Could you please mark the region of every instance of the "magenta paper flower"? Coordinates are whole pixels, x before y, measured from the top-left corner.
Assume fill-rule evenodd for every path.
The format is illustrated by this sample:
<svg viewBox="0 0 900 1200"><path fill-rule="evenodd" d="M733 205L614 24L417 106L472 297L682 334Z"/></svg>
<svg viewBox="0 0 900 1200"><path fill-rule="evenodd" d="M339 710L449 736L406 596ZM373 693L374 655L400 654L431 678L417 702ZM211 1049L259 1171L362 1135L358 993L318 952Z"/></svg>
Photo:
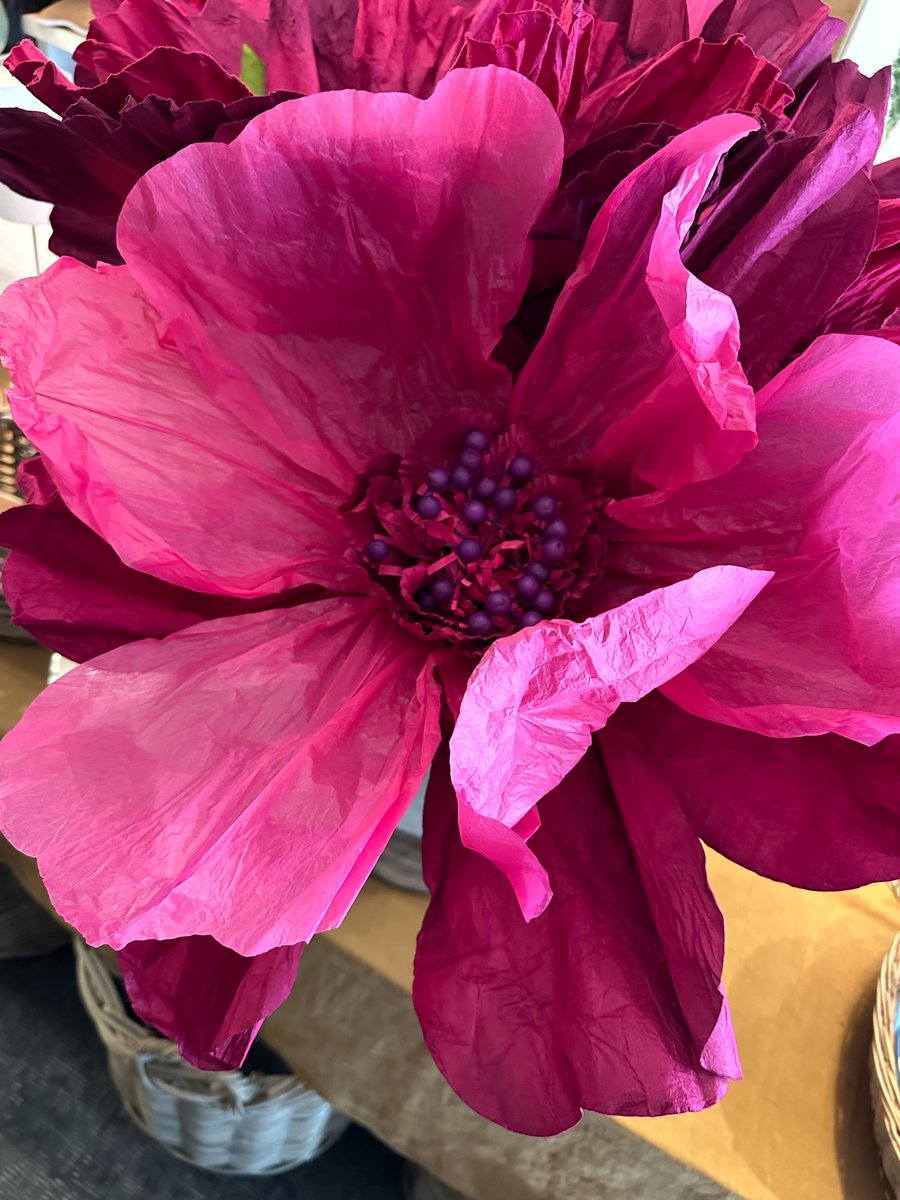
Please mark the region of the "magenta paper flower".
<svg viewBox="0 0 900 1200"><path fill-rule="evenodd" d="M891 780L897 727L896 420L900 349L884 337L822 336L756 395L741 366L735 305L686 269L680 254L723 158L758 127L748 116L721 115L671 139L612 191L526 368L516 380L492 356L531 279L532 230L554 202L563 158L564 127L541 91L519 75L493 67L451 72L429 99L339 91L283 104L255 119L231 145L194 145L144 176L127 199L117 232L125 265L92 270L69 260L10 290L2 316L15 417L44 457L31 476L37 511L65 521L66 537L104 576L75 587L73 626L122 642L48 688L4 742L0 826L19 849L37 856L55 906L91 940L117 946L134 1005L203 1066L233 1064L290 985L301 943L340 922L428 770L424 861L433 900L419 940L414 999L431 1052L454 1088L479 1112L517 1131L548 1135L573 1125L583 1110L650 1115L701 1108L718 1100L740 1069L722 988L723 924L706 880L700 837L751 868L807 887L847 887L899 874L900 836ZM38 548L30 561L52 620L67 625L62 593L81 569Z"/></svg>
<svg viewBox="0 0 900 1200"><path fill-rule="evenodd" d="M12 109L0 111L0 179L24 195L54 203L52 249L89 263L122 261L115 243L115 223L127 192L147 169L191 142L232 140L248 118L294 95L342 87L426 95L453 68L499 65L521 72L545 90L567 127L567 157L557 204L538 233L543 250L520 329L528 347L580 252L588 226L617 182L676 133L724 111L740 111L763 117L765 126L741 157L745 169L756 163L753 187L741 195L760 206L758 181L772 178L770 148L782 175L798 168L775 144L802 126L801 156L812 154L811 137L849 144L837 132L855 117L853 96L837 88L828 56L842 26L818 0L783 0L767 6L741 4L639 3L520 0L417 4L413 11L405 0L364 0L358 5L255 0L251 3L126 0L101 6L78 53L74 86L28 42L14 49L6 63L20 81L63 119ZM857 237L827 275L837 297L859 270L857 243L865 236L871 214L856 211ZM264 96L253 97L240 76L245 45L257 54L265 71ZM852 156L834 163L836 172L850 169ZM862 207L856 194L841 201ZM845 262L857 263L845 280Z"/></svg>

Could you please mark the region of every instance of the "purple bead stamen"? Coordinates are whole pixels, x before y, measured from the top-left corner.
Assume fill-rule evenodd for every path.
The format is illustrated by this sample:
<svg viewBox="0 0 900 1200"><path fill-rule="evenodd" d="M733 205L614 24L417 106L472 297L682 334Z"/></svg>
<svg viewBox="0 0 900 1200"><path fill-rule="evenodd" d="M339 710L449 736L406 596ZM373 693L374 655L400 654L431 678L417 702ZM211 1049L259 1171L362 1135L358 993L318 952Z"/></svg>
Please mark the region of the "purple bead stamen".
<svg viewBox="0 0 900 1200"><path fill-rule="evenodd" d="M494 508L498 513L502 513L511 511L517 506L517 496L514 490L508 487L500 487L494 492L492 500Z"/></svg>
<svg viewBox="0 0 900 1200"><path fill-rule="evenodd" d="M467 619L467 625L470 631L475 635L485 637L494 632L494 624L489 614L482 610L476 610L471 613Z"/></svg>
<svg viewBox="0 0 900 1200"><path fill-rule="evenodd" d="M478 429L473 429L467 435L465 439L465 446L483 452L487 450L490 444L490 436L485 432Z"/></svg>
<svg viewBox="0 0 900 1200"><path fill-rule="evenodd" d="M550 577L550 570L543 562L537 561L532 561L526 568L526 573L534 576L543 583Z"/></svg>
<svg viewBox="0 0 900 1200"><path fill-rule="evenodd" d="M529 481L533 475L534 467L533 459L525 455L516 455L509 464L508 471L514 483L521 486Z"/></svg>
<svg viewBox="0 0 900 1200"><path fill-rule="evenodd" d="M445 603L451 599L455 590L454 585L449 578L442 576L437 576L430 582L430 590L432 594L441 604Z"/></svg>
<svg viewBox="0 0 900 1200"><path fill-rule="evenodd" d="M559 507L557 498L551 495L546 494L537 496L532 504L532 510L539 519L543 521L548 521L555 517Z"/></svg>
<svg viewBox="0 0 900 1200"><path fill-rule="evenodd" d="M541 614L532 610L530 610L523 613L520 618L520 623L521 627L525 628L533 626L541 622L542 618Z"/></svg>
<svg viewBox="0 0 900 1200"><path fill-rule="evenodd" d="M475 496L482 501L490 500L496 491L498 486L496 479L489 476L485 476L476 482L474 490Z"/></svg>
<svg viewBox="0 0 900 1200"><path fill-rule="evenodd" d="M487 521L488 513L486 506L479 500L470 500L464 504L462 511L462 515L465 521L471 526L476 527Z"/></svg>
<svg viewBox="0 0 900 1200"><path fill-rule="evenodd" d="M419 607L423 612L430 613L436 612L440 606L438 601L431 589L426 587L422 589L415 594L415 600Z"/></svg>
<svg viewBox="0 0 900 1200"><path fill-rule="evenodd" d="M482 466L483 462L483 457L480 451L471 447L467 447L461 453L459 457L459 464L474 472L479 470Z"/></svg>
<svg viewBox="0 0 900 1200"><path fill-rule="evenodd" d="M558 538L548 538L543 541L542 552L543 558L546 563L553 564L558 564L564 562L568 554L568 550L566 542Z"/></svg>
<svg viewBox="0 0 900 1200"><path fill-rule="evenodd" d="M519 599L523 601L530 601L534 599L542 589L541 582L534 575L526 574L518 579L515 586L516 594Z"/></svg>
<svg viewBox="0 0 900 1200"><path fill-rule="evenodd" d="M556 517L550 521L545 530L545 537L549 538L565 540L570 536L571 530L569 525L562 517Z"/></svg>
<svg viewBox="0 0 900 1200"><path fill-rule="evenodd" d="M437 492L442 492L446 490L449 485L450 479L450 475L448 471L440 467L436 467L428 471L427 477L427 483L430 488Z"/></svg>
<svg viewBox="0 0 900 1200"><path fill-rule="evenodd" d="M418 499L417 506L417 512L425 519L431 520L437 518L443 510L443 505L438 497L430 493L425 493Z"/></svg>
<svg viewBox="0 0 900 1200"><path fill-rule="evenodd" d="M485 598L485 607L493 616L503 616L510 612L513 602L511 597L508 592L501 590L497 590L489 593Z"/></svg>
<svg viewBox="0 0 900 1200"><path fill-rule="evenodd" d="M532 608L542 614L547 614L552 611L555 605L555 596L550 590L545 588L539 591L532 601Z"/></svg>
<svg viewBox="0 0 900 1200"><path fill-rule="evenodd" d="M459 491L465 491L470 487L473 482L474 478L473 472L467 467L461 465L454 468L450 475L450 480L454 488Z"/></svg>
<svg viewBox="0 0 900 1200"><path fill-rule="evenodd" d="M477 540L473 538L465 538L461 540L456 548L457 557L464 563L470 564L475 562L481 558L483 552L481 543Z"/></svg>
<svg viewBox="0 0 900 1200"><path fill-rule="evenodd" d="M385 561L388 557L390 553L390 546L384 541L378 538L371 540L366 548L366 556L374 563L380 563Z"/></svg>

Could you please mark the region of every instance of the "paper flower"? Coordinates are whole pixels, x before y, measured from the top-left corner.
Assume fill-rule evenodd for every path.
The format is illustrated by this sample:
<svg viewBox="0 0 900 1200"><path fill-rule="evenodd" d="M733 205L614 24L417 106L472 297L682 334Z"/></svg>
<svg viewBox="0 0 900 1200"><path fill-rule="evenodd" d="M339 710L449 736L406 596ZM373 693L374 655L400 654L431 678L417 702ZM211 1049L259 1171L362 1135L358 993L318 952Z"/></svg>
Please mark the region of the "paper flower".
<svg viewBox="0 0 900 1200"><path fill-rule="evenodd" d="M286 98L282 93L258 97L206 55L162 47L97 82L73 84L27 40L12 49L4 65L61 119L46 113L7 108L0 110L0 180L21 194L53 203L51 249L59 255L72 255L89 264L121 261L115 244L115 227L123 201L134 184L149 168L193 142L232 140L243 128L247 120Z"/></svg>
<svg viewBox="0 0 900 1200"><path fill-rule="evenodd" d="M233 139L248 118L292 96L337 88L406 92L425 97L449 70L495 64L521 72L545 91L565 123L567 156L557 204L538 234L544 252L520 331L529 344L580 252L588 225L618 181L674 135L713 115L733 110L763 117L765 127L743 157L748 168L771 142L776 172L795 170L780 142L786 137L836 137L856 99L852 88L838 89L828 55L842 26L819 0L781 0L774 4L687 5L683 0L660 0L652 16L641 5L573 0L417 4L412 12L407 0L365 0L359 5L258 0L237 5L229 1L125 0L102 4L77 55L74 85L28 41L13 50L5 65L61 118L13 109L0 111L0 180L27 196L54 203L52 249L89 263L122 261L115 244L115 223L125 197L140 175L190 142ZM253 97L241 77L246 47L254 53L266 96ZM753 179L771 179L773 158L766 154ZM792 105L795 93L817 97Z"/></svg>
<svg viewBox="0 0 900 1200"><path fill-rule="evenodd" d="M491 357L531 278L531 231L557 193L565 133L551 103L521 75L493 68L451 72L429 99L338 91L283 104L254 120L234 143L194 145L147 174L128 196L118 229L125 266L91 269L66 260L8 292L2 312L15 418L44 455L32 478L38 512L65 520L85 567L36 549L14 566L23 602L45 626L100 627L109 650L47 689L1 746L0 829L38 862L56 907L91 940L117 946L136 1007L204 1066L238 1062L261 1019L287 992L302 942L340 922L429 768L424 859L433 898L419 944L415 1000L429 1046L451 1083L478 1112L521 1132L552 1134L576 1122L582 1111L659 1114L712 1104L740 1071L721 985L723 924L706 881L700 837L753 869L811 887L849 887L900 872L900 836L890 778L898 720L895 435L900 350L885 338L823 336L756 395L741 367L735 305L683 267L681 249L724 155L757 127L744 115L718 116L671 140L618 186L590 228L583 255L519 379Z"/></svg>

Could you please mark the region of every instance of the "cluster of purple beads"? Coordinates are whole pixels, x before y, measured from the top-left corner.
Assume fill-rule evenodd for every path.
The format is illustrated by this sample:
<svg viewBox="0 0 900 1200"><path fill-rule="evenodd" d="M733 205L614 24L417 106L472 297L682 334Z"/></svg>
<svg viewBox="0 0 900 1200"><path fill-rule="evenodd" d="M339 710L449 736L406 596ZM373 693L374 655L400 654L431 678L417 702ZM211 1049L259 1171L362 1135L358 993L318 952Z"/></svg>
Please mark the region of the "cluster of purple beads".
<svg viewBox="0 0 900 1200"><path fill-rule="evenodd" d="M482 526L492 526L506 536L502 521L521 506L520 489L530 482L534 473L534 461L525 454L516 454L506 466L507 483L482 471L491 439L483 430L473 429L467 434L463 448L453 469L434 467L427 472L427 490L414 502L418 515L425 520L435 520L444 512L458 514L473 533L460 539L455 548L456 557L466 568L476 565L485 555L484 539L475 535ZM541 556L526 565L512 592L500 588L485 595L482 606L469 614L466 626L473 635L487 637L497 631L496 619L507 618L517 606L519 626L533 626L554 611L557 598L547 585L551 572L567 560L570 528L559 514L559 501L554 495L541 494L529 504L534 517L543 524ZM423 612L439 612L455 595L456 585L447 575L436 575L414 598ZM388 544L377 538L368 545L367 554L372 563L383 562L391 552Z"/></svg>

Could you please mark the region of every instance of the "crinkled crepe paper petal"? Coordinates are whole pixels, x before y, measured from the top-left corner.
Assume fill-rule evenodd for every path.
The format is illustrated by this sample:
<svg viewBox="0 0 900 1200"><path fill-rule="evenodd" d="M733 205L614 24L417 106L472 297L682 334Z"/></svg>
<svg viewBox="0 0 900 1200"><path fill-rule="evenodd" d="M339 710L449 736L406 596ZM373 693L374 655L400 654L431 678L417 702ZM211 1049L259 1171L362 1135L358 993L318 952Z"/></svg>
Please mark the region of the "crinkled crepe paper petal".
<svg viewBox="0 0 900 1200"><path fill-rule="evenodd" d="M778 69L766 59L758 55L740 38L732 38L724 44L706 42L696 38L673 47L664 54L636 67L620 78L604 83L586 104L595 121L593 137L600 133L646 123L666 122L684 131L710 118L729 112L782 114L786 105L793 97L793 92L779 77Z"/></svg>
<svg viewBox="0 0 900 1200"><path fill-rule="evenodd" d="M674 787L694 829L705 842L734 861L759 874L798 887L819 890L842 890L900 877L900 801L896 784L900 770L900 738L893 736L870 748L836 735L775 739L692 716L658 694L624 709L615 718L616 734L628 729L648 764Z"/></svg>
<svg viewBox="0 0 900 1200"><path fill-rule="evenodd" d="M53 227L52 248L55 253L76 255L92 263L116 253L113 232L122 201L137 177L135 172L125 164L111 159L104 151L85 143L61 121L46 113L3 108L0 112L0 182L20 195L54 205L51 220ZM8 304L8 293L2 303Z"/></svg>
<svg viewBox="0 0 900 1200"><path fill-rule="evenodd" d="M359 0L307 0L306 8L314 49L320 90L325 91L356 87L356 73L353 58L353 49ZM296 18L296 5L294 0L270 0L270 36L290 42L290 26ZM275 51L276 62L280 51Z"/></svg>
<svg viewBox="0 0 900 1200"><path fill-rule="evenodd" d="M321 6L314 0L307 0L302 5L290 0L269 0L265 53L260 55L264 59L266 87L268 91L284 89L307 94L325 90L317 61L317 50L314 40L314 13Z"/></svg>
<svg viewBox="0 0 900 1200"><path fill-rule="evenodd" d="M19 849L36 857L54 905L94 945L208 935L244 956L309 940L318 929L339 923L416 791L437 748L440 692L423 642L404 634L377 603L359 599L332 599L297 608L207 622L159 641L136 642L75 669L37 698L17 727L0 742L0 828Z"/></svg>
<svg viewBox="0 0 900 1200"><path fill-rule="evenodd" d="M516 71L538 85L553 104L569 135L582 110L585 90L596 72L608 67L607 54L622 54L616 43L617 26L598 22L581 1L558 2L552 6L535 5L532 0L513 0L507 4L482 4L473 19L456 66L470 68L492 64Z"/></svg>
<svg viewBox="0 0 900 1200"><path fill-rule="evenodd" d="M456 60L462 43L468 9L476 7L470 2L450 3L446 0L359 0L356 18L352 51L353 79L352 86L374 92L406 92L426 96Z"/></svg>
<svg viewBox="0 0 900 1200"><path fill-rule="evenodd" d="M132 191L119 222L119 244L131 270L168 321L166 326L226 409L237 415L252 410L257 435L301 463L313 464L347 492L374 455L405 450L446 412L463 404L481 411L504 404L509 385L506 371L488 359L519 304L531 269L528 233L558 185L562 151L562 127L540 90L510 71L486 69L453 72L426 102L402 94L330 93L286 103L255 120L231 146L194 146L149 174Z"/></svg>
<svg viewBox="0 0 900 1200"><path fill-rule="evenodd" d="M274 598L264 597L251 601L193 591L170 584L131 569L121 562L110 545L75 517L62 502L39 454L28 460L20 473L20 484L28 502L0 513L0 544L11 549L2 572L3 595L12 612L14 622L29 631L39 642L79 663L132 641L150 637L163 637L201 621L272 607Z"/></svg>
<svg viewBox="0 0 900 1200"><path fill-rule="evenodd" d="M610 541L610 565L645 578L645 587L723 561L773 570L776 577L756 603L704 659L665 686L665 693L694 714L780 738L834 732L868 744L900 729L900 579L896 568L900 557L900 348L880 338L836 334L820 339L759 395L759 446L727 475L683 489L661 504L642 508L640 501L610 504L609 514L633 527L634 546Z"/></svg>
<svg viewBox="0 0 900 1200"><path fill-rule="evenodd" d="M256 435L257 405L249 403L241 420L224 410L169 341L163 340L157 315L126 268L102 267L95 272L66 258L54 264L39 277L12 285L5 293L0 319L4 356L14 383L8 396L18 425L44 455L67 507L111 545L126 564L183 587L248 596L263 595L305 583L347 586L356 578L341 560L342 527L337 510L341 497L326 480L302 468Z"/></svg>
<svg viewBox="0 0 900 1200"><path fill-rule="evenodd" d="M852 76L849 92L834 116L828 118L817 144L796 157L794 168L776 183L766 175L765 162L756 165L761 182L757 192L752 171L734 188L726 206L704 226L687 259L709 286L731 296L740 319L741 361L753 385L761 388L803 339L811 335L828 310L861 272L872 245L878 215L877 196L868 174L882 135L889 84L888 73L869 81L849 62L830 67L820 86L841 86L845 75ZM734 223L733 208L738 208L739 227L705 268L699 264L717 238L717 221ZM792 154L790 146L772 147L770 155Z"/></svg>
<svg viewBox="0 0 900 1200"><path fill-rule="evenodd" d="M302 945L279 947L254 957L242 957L208 937L186 937L163 942L145 941L131 943L118 952L118 961L132 1006L142 1020L176 1042L183 1057L201 1070L239 1069L265 1019L288 997L296 977Z"/></svg>
<svg viewBox="0 0 900 1200"><path fill-rule="evenodd" d="M617 13L609 12L611 18L615 15L627 31L625 37L629 57L633 60L663 53L674 44L688 37L688 19L685 5L678 0L674 3L657 0L626 0L626 4L616 4ZM600 5L600 17L606 16L609 6L605 3Z"/></svg>
<svg viewBox="0 0 900 1200"><path fill-rule="evenodd" d="M580 624L561 620L545 622L492 644L471 676L450 744L452 777L459 801L459 826L464 844L484 855L509 877L527 920L545 909L551 894L544 868L526 843L528 829L516 829L543 796L563 779L590 746L592 732L602 728L621 703L633 702L664 683L707 652L755 598L772 576L723 566L699 573L693 578L647 594Z"/></svg>
<svg viewBox="0 0 900 1200"><path fill-rule="evenodd" d="M14 47L3 65L40 100L61 116L78 100L86 101L108 115L115 115L131 99L143 100L152 95L164 96L178 106L194 101L216 101L227 103L249 96L249 91L239 80L226 72L206 54L189 53L167 46L158 46L97 85L77 86L31 42L26 40Z"/></svg>
<svg viewBox="0 0 900 1200"><path fill-rule="evenodd" d="M726 1008L719 987L723 949L723 923L705 879L703 852L678 805L667 793L637 786L613 793L598 753L591 749L542 803L543 821L531 840L554 886L554 902L532 922L525 923L509 885L490 863L461 844L455 818L455 803L445 758L436 761L426 803L423 860L432 899L418 940L413 997L427 1044L441 1071L464 1101L485 1117L520 1133L551 1136L576 1124L585 1109L621 1115L652 1115L700 1109L716 1102L740 1071Z"/></svg>
<svg viewBox="0 0 900 1200"><path fill-rule="evenodd" d="M614 494L644 485L663 489L726 471L755 443L755 399L738 362L739 337L737 319L730 298L707 287L683 267L679 252L707 185L723 153L757 126L751 118L730 114L713 119L676 138L622 181L593 223L579 265L564 288L539 347L524 370L514 393L513 410L518 417L540 424L556 443L600 466Z"/></svg>
<svg viewBox="0 0 900 1200"><path fill-rule="evenodd" d="M856 281L846 289L838 302L827 315L826 326L829 332L847 332L876 333L881 336L889 335L900 317L900 199L882 199L879 203L875 242L864 269Z"/></svg>
<svg viewBox="0 0 900 1200"><path fill-rule="evenodd" d="M207 56L161 47L95 86L76 87L28 41L14 48L5 64L40 99L64 117L58 122L44 113L29 113L16 109L0 109L0 180L18 192L53 204L51 250L94 266L99 261L121 263L114 234L122 202L143 172L194 141L232 140L249 118L287 98L283 92L257 98Z"/></svg>
<svg viewBox="0 0 900 1200"><path fill-rule="evenodd" d="M881 197L886 198L900 198L900 157L884 162L876 166L873 171L872 177Z"/></svg>
<svg viewBox="0 0 900 1200"><path fill-rule="evenodd" d="M830 17L829 6L819 0L745 0L723 0L708 17L701 34L708 42L721 42L734 35L743 36L755 52L781 68L788 83L796 87L811 69L829 58L834 43L846 28L844 22ZM689 11L699 6L708 7L705 0L688 0ZM692 14L691 23L692 33L695 27L696 16Z"/></svg>
<svg viewBox="0 0 900 1200"><path fill-rule="evenodd" d="M86 38L75 51L76 83L96 80L101 82L130 63L140 59L157 47L168 47L187 52L206 52L235 77L239 77L243 45L248 44L258 51L264 49L269 0L209 0L201 6L180 5L170 0L123 0L117 6L91 22Z"/></svg>

